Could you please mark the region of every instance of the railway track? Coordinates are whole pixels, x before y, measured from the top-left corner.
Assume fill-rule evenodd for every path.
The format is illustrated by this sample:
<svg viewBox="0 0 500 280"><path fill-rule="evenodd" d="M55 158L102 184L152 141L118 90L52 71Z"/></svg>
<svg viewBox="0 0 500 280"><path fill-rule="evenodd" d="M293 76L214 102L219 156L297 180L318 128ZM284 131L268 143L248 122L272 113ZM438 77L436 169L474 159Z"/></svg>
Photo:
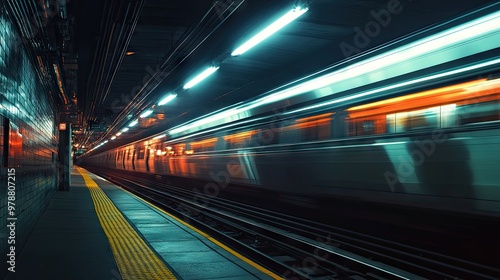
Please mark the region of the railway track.
<svg viewBox="0 0 500 280"><path fill-rule="evenodd" d="M162 185L156 182L137 182L137 178L122 174L118 176L110 174L104 176L133 193L151 202L208 233L250 258L288 279L494 279L500 275L500 269L490 267L437 253L344 229L326 225L216 197L204 195L180 188Z"/></svg>

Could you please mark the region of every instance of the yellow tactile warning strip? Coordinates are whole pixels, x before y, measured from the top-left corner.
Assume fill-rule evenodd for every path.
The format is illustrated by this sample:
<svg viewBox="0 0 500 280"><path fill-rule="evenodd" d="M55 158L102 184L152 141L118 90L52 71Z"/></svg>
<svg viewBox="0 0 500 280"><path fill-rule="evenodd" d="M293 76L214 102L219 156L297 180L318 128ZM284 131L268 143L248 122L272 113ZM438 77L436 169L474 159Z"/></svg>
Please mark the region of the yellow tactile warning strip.
<svg viewBox="0 0 500 280"><path fill-rule="evenodd" d="M136 280L156 279L160 280L177 279L159 257L155 253L144 241L115 206L100 187L89 176L83 168L76 167L79 172L82 176L86 185L90 192L99 221L108 239L122 279L125 280L131 279Z"/></svg>
<svg viewBox="0 0 500 280"><path fill-rule="evenodd" d="M206 233L198 229L169 213L158 207L139 197L134 194L129 192L133 196L168 216L187 227L201 235L233 255L238 258L260 271L274 279L279 280L284 280L284 278L265 268L235 251L225 245L216 239L212 237Z"/></svg>

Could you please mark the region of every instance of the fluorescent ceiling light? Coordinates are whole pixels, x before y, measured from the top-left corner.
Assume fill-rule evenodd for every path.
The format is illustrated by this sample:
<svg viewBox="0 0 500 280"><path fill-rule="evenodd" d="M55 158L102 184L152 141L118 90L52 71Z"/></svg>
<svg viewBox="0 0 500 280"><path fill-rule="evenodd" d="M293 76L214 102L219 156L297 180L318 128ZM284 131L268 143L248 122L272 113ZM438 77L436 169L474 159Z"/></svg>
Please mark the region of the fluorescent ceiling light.
<svg viewBox="0 0 500 280"><path fill-rule="evenodd" d="M174 99L177 95L175 94L169 94L169 95L163 98L158 104L160 106L167 104L169 102Z"/></svg>
<svg viewBox="0 0 500 280"><path fill-rule="evenodd" d="M107 140L102 143L105 144L109 142L108 140Z"/></svg>
<svg viewBox="0 0 500 280"><path fill-rule="evenodd" d="M195 127L207 124L211 122L230 117L242 111L240 110L242 109L229 109L231 110L221 112L211 116L197 120L192 123L175 128L170 131L170 133L177 133L182 132Z"/></svg>
<svg viewBox="0 0 500 280"><path fill-rule="evenodd" d="M153 140L159 139L167 136L165 135L167 134L162 134L164 135L160 135L153 138Z"/></svg>
<svg viewBox="0 0 500 280"><path fill-rule="evenodd" d="M466 23L413 42L398 48L369 58L350 65L349 66L289 88L285 89L262 98L259 102L260 105L280 101L297 95L326 87L340 81L346 80L386 67L390 66L398 62L412 59L422 56L438 49L444 49L454 44L461 42L468 41L498 29L500 25L500 11Z"/></svg>
<svg viewBox="0 0 500 280"><path fill-rule="evenodd" d="M110 138L112 139L110 140L114 140L118 137L114 136Z"/></svg>
<svg viewBox="0 0 500 280"><path fill-rule="evenodd" d="M209 76L219 69L219 67L210 67L194 78L183 86L184 89L188 89L191 88Z"/></svg>
<svg viewBox="0 0 500 280"><path fill-rule="evenodd" d="M153 112L153 110L148 110L144 112L140 115L141 118L145 118L152 114Z"/></svg>
<svg viewBox="0 0 500 280"><path fill-rule="evenodd" d="M332 72L287 88L283 89L239 107L226 110L171 129L169 133L174 134L210 124L229 120L233 121L245 117L245 113L254 108L271 103L276 102L308 92L321 89L340 81L351 79L360 75L365 75L376 70L388 67L399 61L405 61L426 55L440 49L445 49L463 42L467 42L483 36L493 36L500 26L500 12L494 13L418 40L384 53L368 58ZM312 109L358 98L393 89L459 73L481 68L500 63L499 58L491 61L452 71L408 81L394 85L336 99L296 110L289 113Z"/></svg>
<svg viewBox="0 0 500 280"><path fill-rule="evenodd" d="M115 135L118 136L119 136L123 133L121 132L119 132Z"/></svg>
<svg viewBox="0 0 500 280"><path fill-rule="evenodd" d="M122 132L126 132L130 129L128 127L121 130Z"/></svg>
<svg viewBox="0 0 500 280"><path fill-rule="evenodd" d="M133 127L138 124L138 120L137 119L135 120L127 126L132 127Z"/></svg>
<svg viewBox="0 0 500 280"><path fill-rule="evenodd" d="M296 7L280 18L263 30L246 42L231 53L232 56L237 56L242 54L261 42L293 21L299 17L303 14L309 10L306 8Z"/></svg>

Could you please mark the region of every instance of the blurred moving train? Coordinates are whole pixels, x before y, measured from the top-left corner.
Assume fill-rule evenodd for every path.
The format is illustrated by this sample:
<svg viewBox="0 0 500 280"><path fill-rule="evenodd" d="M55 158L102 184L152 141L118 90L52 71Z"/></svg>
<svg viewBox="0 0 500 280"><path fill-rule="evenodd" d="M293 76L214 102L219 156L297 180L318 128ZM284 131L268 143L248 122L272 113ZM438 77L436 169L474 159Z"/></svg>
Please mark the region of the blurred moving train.
<svg viewBox="0 0 500 280"><path fill-rule="evenodd" d="M500 18L497 4L462 18L418 33L274 90L247 102L230 107L134 143L102 152L93 152L83 158L84 165L102 167L161 175L201 179L211 183L218 180L251 188L270 190L287 195L314 197L340 197L359 200L498 216L500 212ZM218 190L204 190L212 194Z"/></svg>

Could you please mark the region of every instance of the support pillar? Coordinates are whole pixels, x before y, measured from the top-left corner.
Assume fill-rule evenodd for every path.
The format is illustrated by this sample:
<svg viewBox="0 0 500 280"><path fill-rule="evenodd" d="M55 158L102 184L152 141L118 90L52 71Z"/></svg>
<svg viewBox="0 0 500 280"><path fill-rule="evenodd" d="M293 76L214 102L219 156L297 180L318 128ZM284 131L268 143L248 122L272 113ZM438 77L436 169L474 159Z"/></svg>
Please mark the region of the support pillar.
<svg viewBox="0 0 500 280"><path fill-rule="evenodd" d="M60 123L59 128L59 137L58 160L58 172L59 180L58 191L69 191L71 175L71 158L72 144L71 142L72 138L71 123Z"/></svg>

